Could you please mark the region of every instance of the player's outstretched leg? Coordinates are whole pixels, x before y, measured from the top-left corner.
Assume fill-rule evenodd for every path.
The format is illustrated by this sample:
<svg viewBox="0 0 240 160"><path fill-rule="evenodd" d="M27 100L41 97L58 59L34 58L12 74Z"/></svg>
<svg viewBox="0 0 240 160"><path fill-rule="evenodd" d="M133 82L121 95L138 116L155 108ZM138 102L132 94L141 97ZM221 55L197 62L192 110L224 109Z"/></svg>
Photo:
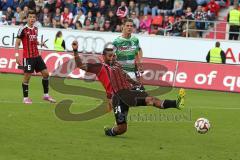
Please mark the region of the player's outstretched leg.
<svg viewBox="0 0 240 160"><path fill-rule="evenodd" d="M49 90L49 74L47 70L46 69L41 72L43 76L42 83L43 88L44 92L43 99L44 100L48 101L52 103L56 103L56 100L54 99L48 94Z"/></svg>
<svg viewBox="0 0 240 160"><path fill-rule="evenodd" d="M180 109L184 108L184 104L185 90L181 88L179 91L179 93L177 97L177 100L169 100L167 99L163 100L157 99L159 98L149 96L145 98L146 104L146 105L150 106L154 106L161 109L173 108L177 108Z"/></svg>

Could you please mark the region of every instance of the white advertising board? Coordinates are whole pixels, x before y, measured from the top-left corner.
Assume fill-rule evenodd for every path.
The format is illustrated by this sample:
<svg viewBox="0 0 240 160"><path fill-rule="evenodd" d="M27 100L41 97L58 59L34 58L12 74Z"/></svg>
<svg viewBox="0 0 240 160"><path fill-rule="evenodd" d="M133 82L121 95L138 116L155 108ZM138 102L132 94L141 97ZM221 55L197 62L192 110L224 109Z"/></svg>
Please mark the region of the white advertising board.
<svg viewBox="0 0 240 160"><path fill-rule="evenodd" d="M196 61L205 62L206 56L208 52L215 44L215 40L199 39L176 37L167 37L159 36L143 35L139 34L135 36L139 38L142 49L144 53L144 57L155 58L168 59L179 60ZM71 50L71 42L75 39L79 40L79 45L80 51L97 53L101 52L105 44L113 41L121 33L101 32L91 32L85 31L67 30L63 29L65 30L60 30L63 32L63 36L66 42L66 46L67 50ZM221 41L221 47L226 53L227 59L227 63L232 64L240 64L240 41ZM19 27L4 26L0 26L0 47L14 47L16 37ZM60 29L43 28L39 28L39 36L38 34L39 41L43 41L48 40L46 43L50 50L54 50L54 43L55 35Z"/></svg>

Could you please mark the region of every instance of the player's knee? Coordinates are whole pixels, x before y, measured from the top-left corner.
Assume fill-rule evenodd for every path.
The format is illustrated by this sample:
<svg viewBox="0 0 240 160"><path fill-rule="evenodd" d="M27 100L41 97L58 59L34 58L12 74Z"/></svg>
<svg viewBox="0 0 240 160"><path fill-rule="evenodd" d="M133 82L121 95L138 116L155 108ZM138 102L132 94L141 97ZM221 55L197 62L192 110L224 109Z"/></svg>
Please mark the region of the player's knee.
<svg viewBox="0 0 240 160"><path fill-rule="evenodd" d="M123 124L121 124L117 126L118 130L118 134L117 132L118 135L125 133L127 130L127 124L125 123Z"/></svg>
<svg viewBox="0 0 240 160"><path fill-rule="evenodd" d="M154 105L154 97L148 96L150 97L146 97L145 101L147 105Z"/></svg>
<svg viewBox="0 0 240 160"><path fill-rule="evenodd" d="M50 73L46 72L41 76L44 76L42 77L46 79L49 78L49 74Z"/></svg>

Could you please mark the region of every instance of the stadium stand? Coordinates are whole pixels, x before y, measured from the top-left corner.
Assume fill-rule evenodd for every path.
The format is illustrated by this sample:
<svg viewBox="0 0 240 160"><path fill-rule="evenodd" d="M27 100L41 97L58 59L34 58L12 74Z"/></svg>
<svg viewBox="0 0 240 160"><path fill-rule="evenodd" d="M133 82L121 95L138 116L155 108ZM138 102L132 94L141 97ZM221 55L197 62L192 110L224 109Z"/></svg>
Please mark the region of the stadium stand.
<svg viewBox="0 0 240 160"><path fill-rule="evenodd" d="M161 1L153 0L0 0L0 25L24 25L26 22L26 16L28 11L34 9L37 13L37 23L38 27L46 27L72 29L83 30L103 31L120 32L122 23L125 18L129 17L134 19L135 29L135 33L176 36L201 37L205 34L207 38L214 38L211 28L213 25L210 21L214 21L218 19L218 15L220 10L227 7L233 3L233 1L227 0L159 0ZM225 28L226 24L219 23L217 26ZM224 39L225 35L219 33L218 37ZM186 32L189 28L192 31Z"/></svg>

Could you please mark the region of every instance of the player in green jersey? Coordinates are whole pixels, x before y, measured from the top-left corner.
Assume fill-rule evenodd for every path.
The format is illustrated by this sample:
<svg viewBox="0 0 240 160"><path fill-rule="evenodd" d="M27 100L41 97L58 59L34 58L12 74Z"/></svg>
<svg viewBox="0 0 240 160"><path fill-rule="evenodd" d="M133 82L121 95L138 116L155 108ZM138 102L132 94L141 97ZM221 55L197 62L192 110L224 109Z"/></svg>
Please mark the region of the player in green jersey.
<svg viewBox="0 0 240 160"><path fill-rule="evenodd" d="M123 66L123 70L127 73L128 73L131 78L135 79L141 83L140 77L143 72L143 69L141 61L143 55L139 42L138 38L132 35L133 29L133 20L131 19L126 19L124 22L123 26L122 35L116 38L113 42L113 44L115 48L115 52L117 59L118 62ZM142 85L141 88L142 89L143 89Z"/></svg>

